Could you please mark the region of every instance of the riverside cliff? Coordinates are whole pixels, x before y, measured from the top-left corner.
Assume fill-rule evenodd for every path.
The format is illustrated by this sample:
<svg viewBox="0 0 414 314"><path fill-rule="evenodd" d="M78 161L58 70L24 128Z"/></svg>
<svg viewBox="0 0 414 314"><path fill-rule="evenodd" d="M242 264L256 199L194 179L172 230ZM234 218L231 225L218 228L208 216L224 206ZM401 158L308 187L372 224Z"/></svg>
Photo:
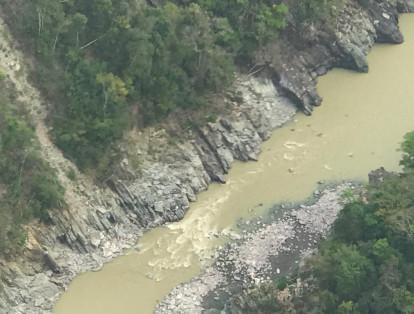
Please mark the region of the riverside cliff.
<svg viewBox="0 0 414 314"><path fill-rule="evenodd" d="M223 182L233 160L256 160L260 151L260 144L270 136L270 132L294 116L296 105L309 113L321 100L316 91L316 77L336 66L367 71L366 55L375 41L397 43L402 42L402 36L398 29L398 13L414 10L413 1L399 1L396 6L386 2L373 2L363 7L351 0L344 7L334 28L310 29L305 40L293 29L288 29L278 42L257 56L257 64L263 68L260 77L240 75L232 91L224 101L230 109L229 113L185 136L176 143L171 143L170 138L163 129L152 129L130 132L121 146L124 156L116 176L108 179L105 187L97 187L86 177L78 173L78 180L74 183L67 179L65 173L72 165L54 146L49 138L45 122L48 106L27 80L24 71L23 56L11 45L6 32L2 32L1 64L31 110L44 158L59 171L60 180L67 190L66 199L69 206L68 210L52 214L53 224L49 226L35 224L28 226L29 240L23 254L12 262L6 261L1 262L0 310L9 313L43 313L49 311L57 297L76 274L93 269L99 269L103 263L122 253L123 249L132 246L143 231L160 224L181 219L198 192L205 190L212 181Z"/></svg>

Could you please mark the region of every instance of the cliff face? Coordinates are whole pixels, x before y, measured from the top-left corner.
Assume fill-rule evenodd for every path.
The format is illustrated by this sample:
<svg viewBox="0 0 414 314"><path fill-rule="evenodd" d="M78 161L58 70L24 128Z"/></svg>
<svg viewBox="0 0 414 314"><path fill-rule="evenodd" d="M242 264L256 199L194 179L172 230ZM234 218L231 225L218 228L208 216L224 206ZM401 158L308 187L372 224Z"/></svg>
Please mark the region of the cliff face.
<svg viewBox="0 0 414 314"><path fill-rule="evenodd" d="M304 30L288 29L279 41L266 49L257 56L257 64L263 68L260 77L239 75L233 89L224 100L231 113L221 116L214 122L198 128L174 143L164 130L152 128L141 131L130 131L120 149L124 157L119 167L119 175L108 178L104 187L95 186L86 176L78 173L75 183L66 177L67 170L75 167L51 142L45 122L48 105L27 80L22 54L13 45L5 24L1 23L0 65L14 83L21 99L31 111L44 158L58 171L60 181L66 188L67 210L52 213L53 224L47 226L34 223L27 227L29 236L27 246L22 255L10 261L0 261L0 313L44 313L50 311L58 296L75 276L81 272L100 268L103 263L122 253L123 249L133 246L143 231L164 223L181 219L198 193L206 189L211 182L225 182L225 176L234 160L248 161L258 159L261 143L269 137L272 131L287 121L295 114L297 106L310 114L312 107L320 104L321 100L316 90L316 78L336 66L367 72L366 55L375 42L401 43L403 38L398 28L398 13L414 11L414 0L385 1L360 1L364 6L355 0L346 3L333 27L316 28L311 26Z"/></svg>

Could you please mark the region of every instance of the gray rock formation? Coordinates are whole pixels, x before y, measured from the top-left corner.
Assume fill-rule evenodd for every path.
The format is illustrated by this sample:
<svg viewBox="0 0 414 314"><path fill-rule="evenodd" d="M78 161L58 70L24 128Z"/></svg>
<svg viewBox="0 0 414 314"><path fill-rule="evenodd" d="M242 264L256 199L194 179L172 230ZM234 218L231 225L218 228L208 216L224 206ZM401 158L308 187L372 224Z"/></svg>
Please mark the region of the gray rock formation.
<svg viewBox="0 0 414 314"><path fill-rule="evenodd" d="M333 26L323 25L319 29L312 25L303 26L300 30L290 27L278 42L263 50L257 57L257 63L265 65L278 88L283 92L307 113L311 114L313 106L320 105L321 100L316 90L316 78L334 67L341 67L362 72L368 72L368 65L366 57L375 42L400 43L404 40L398 26L398 12L406 12L413 11L412 1L396 1L378 0L356 1L347 1Z"/></svg>
<svg viewBox="0 0 414 314"><path fill-rule="evenodd" d="M212 181L225 182L225 176L234 160L257 160L262 142L268 138L273 130L289 120L296 111L294 103L308 113L322 101L316 90L316 78L336 66L367 72L366 56L375 41L397 43L403 41L397 25L398 19L397 12L406 12L414 10L413 0L385 1L365 1L362 7L357 0L349 0L332 28L315 29L309 26L309 38L305 39L296 30L288 29L278 42L267 48L257 58L257 63L263 65L262 78L242 76L236 81L233 94L223 100L231 110L213 122L201 127L177 140L172 138L162 129L146 129L141 132L133 131L127 135L120 148L123 153L123 159L116 174L107 179L105 186L96 186L86 177L78 173L77 183L70 183L65 174L70 167L75 168L71 162L65 159L51 142L44 121L47 104L27 81L21 55L11 43L7 30L2 23L0 58L0 64L14 83L32 113L44 157L59 172L59 178L67 188L66 197L69 209L51 214L52 223L47 226L36 223L27 226L29 236L26 249L20 256L15 256L10 260L0 260L0 313L18 313L33 314L49 312L59 295L76 275L82 272L101 268L103 264L135 244L137 239L145 230L167 222L181 219L200 191L205 190Z"/></svg>

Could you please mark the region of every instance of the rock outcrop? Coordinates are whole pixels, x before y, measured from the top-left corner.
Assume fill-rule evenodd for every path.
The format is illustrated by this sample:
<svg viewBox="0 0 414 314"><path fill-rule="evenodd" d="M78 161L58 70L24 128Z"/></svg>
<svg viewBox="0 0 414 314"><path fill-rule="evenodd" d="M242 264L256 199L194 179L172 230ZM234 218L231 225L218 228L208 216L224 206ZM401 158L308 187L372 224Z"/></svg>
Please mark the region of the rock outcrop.
<svg viewBox="0 0 414 314"><path fill-rule="evenodd" d="M263 50L257 57L257 63L266 66L270 75L280 90L302 108L304 112L310 114L314 106L320 105L321 101L316 89L317 77L324 74L333 67L339 67L364 72L368 71L367 55L375 42L400 43L404 40L398 26L398 12L413 12L412 1L401 1L397 2L384 0L376 1L372 0L362 1L345 1L344 7L335 21L317 28L313 25L305 25L300 29L288 28L286 32L278 42Z"/></svg>
<svg viewBox="0 0 414 314"><path fill-rule="evenodd" d="M123 155L117 174L107 178L105 186L98 186L85 176L77 172L77 181L72 183L66 176L67 170L77 168L60 153L50 140L45 122L48 105L28 82L22 55L12 43L6 25L1 22L0 43L0 65L15 86L21 98L31 111L44 158L58 171L60 181L66 188L66 199L69 209L52 213L50 226L34 223L27 227L28 235L27 247L21 255L10 260L0 260L0 313L20 314L48 313L59 295L76 275L82 272L100 268L103 264L135 244L138 237L146 230L164 223L181 219L198 193L206 189L211 182L225 182L225 176L234 160L248 161L259 159L260 146L270 135L272 131L287 121L295 114L297 105L309 114L313 107L322 103L316 89L316 78L336 66L364 72L368 70L366 55L375 42L400 43L403 37L398 29L398 12L414 11L414 2L410 0L388 1L364 1L348 0L334 26L319 29L308 26L306 39L299 30L288 29L278 42L268 47L257 58L258 65L264 67L260 77L239 75L234 87L234 91L223 100L230 112L178 139L171 138L163 129L147 129L140 132L135 130L129 133L120 148Z"/></svg>

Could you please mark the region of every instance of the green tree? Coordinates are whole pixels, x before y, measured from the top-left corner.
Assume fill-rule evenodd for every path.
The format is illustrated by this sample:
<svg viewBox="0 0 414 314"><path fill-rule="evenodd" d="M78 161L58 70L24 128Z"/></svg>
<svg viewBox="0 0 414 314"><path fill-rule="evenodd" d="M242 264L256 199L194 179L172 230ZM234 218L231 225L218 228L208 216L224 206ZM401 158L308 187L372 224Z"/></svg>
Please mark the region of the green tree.
<svg viewBox="0 0 414 314"><path fill-rule="evenodd" d="M230 48L234 48L240 46L240 50L234 52L243 57L249 56L258 48L264 45L273 39L277 38L278 32L286 26L286 22L285 17L288 11L288 7L284 4L276 4L272 1L268 0L228 0L224 1L210 0L199 0L198 3L219 18L225 18L229 23L238 37L238 41L232 38L230 41L224 41L220 37L219 42L223 44L231 42ZM232 32L227 31L228 36L233 37ZM235 43L240 42L239 46Z"/></svg>
<svg viewBox="0 0 414 314"><path fill-rule="evenodd" d="M340 314L358 314L361 312L357 309L359 308L351 301L343 301L338 307L337 313Z"/></svg>
<svg viewBox="0 0 414 314"><path fill-rule="evenodd" d="M343 2L343 0L306 0L302 1L293 1L292 4L291 11L294 17L297 24L300 25L300 24L316 22L323 20L328 20L336 13Z"/></svg>
<svg viewBox="0 0 414 314"><path fill-rule="evenodd" d="M409 314L414 313L414 294L406 289L406 287L402 287L400 288L395 290L394 293L394 302L397 308L400 312L400 313Z"/></svg>
<svg viewBox="0 0 414 314"><path fill-rule="evenodd" d="M353 300L357 298L363 290L369 287L369 281L374 273L374 268L372 262L366 257L361 254L356 246L349 246L342 244L332 244L328 249L321 252L322 259L315 266L316 273L321 282L321 286L328 288L331 290L343 300Z"/></svg>
<svg viewBox="0 0 414 314"><path fill-rule="evenodd" d="M410 132L404 136L404 140L402 144L401 143L402 158L400 164L403 168L404 171L407 172L414 170L414 132Z"/></svg>
<svg viewBox="0 0 414 314"><path fill-rule="evenodd" d="M384 238L376 241L373 245L372 250L373 254L377 260L381 264L385 262L393 256L395 256L395 251L390 245L388 241L388 239Z"/></svg>
<svg viewBox="0 0 414 314"><path fill-rule="evenodd" d="M382 223L376 214L374 206L368 206L361 202L357 201L352 203L346 204L342 211L340 213L338 218L334 224L335 233L333 235L335 239L349 243L356 243L362 239L367 239L381 232L383 229Z"/></svg>
<svg viewBox="0 0 414 314"><path fill-rule="evenodd" d="M108 145L122 136L123 132L128 126L128 120L126 116L126 97L128 93L127 87L121 79L112 74L105 71L105 66L101 63L93 61L88 61L80 57L75 53L70 53L67 59L72 70L67 75L67 95L68 103L56 115L54 130L57 144L73 159L83 168L93 167L107 150Z"/></svg>

